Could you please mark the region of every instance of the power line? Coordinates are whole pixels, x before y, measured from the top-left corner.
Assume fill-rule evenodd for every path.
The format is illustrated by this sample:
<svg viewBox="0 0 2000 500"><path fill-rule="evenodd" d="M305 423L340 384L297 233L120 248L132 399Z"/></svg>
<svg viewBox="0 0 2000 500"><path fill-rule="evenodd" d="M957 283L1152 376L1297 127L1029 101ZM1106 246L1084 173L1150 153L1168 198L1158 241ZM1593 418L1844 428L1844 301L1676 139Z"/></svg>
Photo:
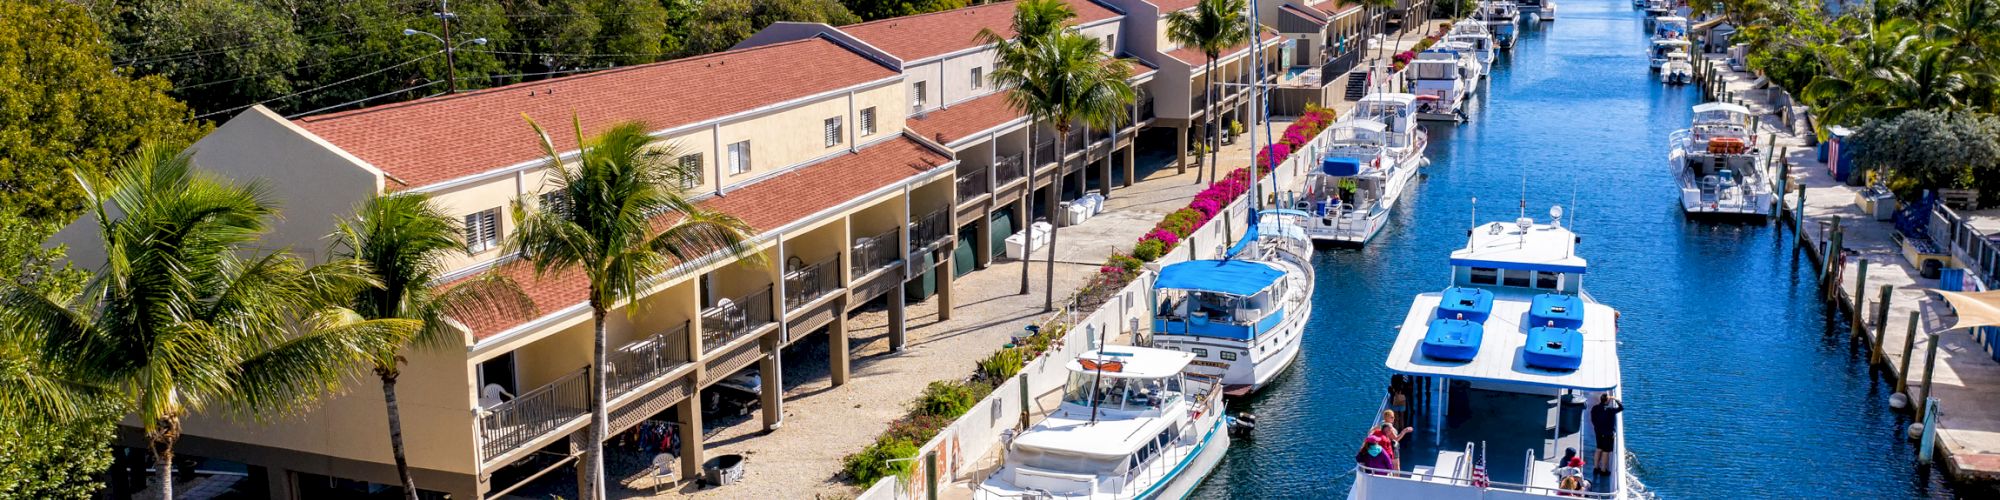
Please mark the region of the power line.
<svg viewBox="0 0 2000 500"><path fill-rule="evenodd" d="M204 87L214 85L296 71L321 67L337 63L350 61L367 57L376 56L389 53L387 51L361 54L339 59L324 61L309 65L299 66L239 77L179 86L169 91L178 91Z"/></svg>
<svg viewBox="0 0 2000 500"><path fill-rule="evenodd" d="M432 80L421 84L356 100L284 116L289 119L318 113L351 105L363 103L376 99L432 86L444 82L441 80ZM435 93L425 97L433 97L444 93Z"/></svg>
<svg viewBox="0 0 2000 500"><path fill-rule="evenodd" d="M291 98L319 91L328 88L352 82L370 76L382 73L427 59L443 53L443 51L435 52L393 65L324 85L274 98L255 102L223 110L214 111L193 117L197 119L237 111L258 105Z"/></svg>
<svg viewBox="0 0 2000 500"><path fill-rule="evenodd" d="M554 57L660 57L669 56L668 54L654 53L619 53L585 54L546 53L507 51L499 51L475 49L464 49L469 52L477 52L493 54Z"/></svg>
<svg viewBox="0 0 2000 500"><path fill-rule="evenodd" d="M583 68L542 72L479 76L461 77L461 81L469 80L492 79L497 79L519 77L557 75L575 73L589 72L616 68L619 66L608 66L599 67Z"/></svg>

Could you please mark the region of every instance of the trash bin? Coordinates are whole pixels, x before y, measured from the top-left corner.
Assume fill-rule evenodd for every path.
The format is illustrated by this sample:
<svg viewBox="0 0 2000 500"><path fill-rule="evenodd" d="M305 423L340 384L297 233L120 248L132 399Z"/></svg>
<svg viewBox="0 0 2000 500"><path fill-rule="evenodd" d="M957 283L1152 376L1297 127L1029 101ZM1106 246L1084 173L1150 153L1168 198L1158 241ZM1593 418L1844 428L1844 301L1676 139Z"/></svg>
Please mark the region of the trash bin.
<svg viewBox="0 0 2000 500"><path fill-rule="evenodd" d="M1046 245L1049 233L1054 229L1048 222L1036 222L1029 225L1028 229L1005 238L1005 255L1011 259L1023 259L1032 251Z"/></svg>
<svg viewBox="0 0 2000 500"><path fill-rule="evenodd" d="M1568 392L1559 399L1559 426L1560 434L1565 435L1576 433L1580 429L1584 410L1587 402L1586 398L1580 394L1573 392Z"/></svg>
<svg viewBox="0 0 2000 500"><path fill-rule="evenodd" d="M921 257L921 261L923 272L911 280L905 287L906 299L910 301L919 302L926 300L935 293L937 278L935 272L935 259L932 252L924 252Z"/></svg>
<svg viewBox="0 0 2000 500"><path fill-rule="evenodd" d="M711 486L724 486L734 484L741 480L744 472L743 468L744 456L737 454L727 454L714 457L705 462L703 468L703 482Z"/></svg>
<svg viewBox="0 0 2000 500"><path fill-rule="evenodd" d="M1063 216L1062 224L1066 227L1080 224L1089 218L1092 214L1089 207L1080 203L1072 202L1064 202L1060 205L1061 209L1060 212Z"/></svg>

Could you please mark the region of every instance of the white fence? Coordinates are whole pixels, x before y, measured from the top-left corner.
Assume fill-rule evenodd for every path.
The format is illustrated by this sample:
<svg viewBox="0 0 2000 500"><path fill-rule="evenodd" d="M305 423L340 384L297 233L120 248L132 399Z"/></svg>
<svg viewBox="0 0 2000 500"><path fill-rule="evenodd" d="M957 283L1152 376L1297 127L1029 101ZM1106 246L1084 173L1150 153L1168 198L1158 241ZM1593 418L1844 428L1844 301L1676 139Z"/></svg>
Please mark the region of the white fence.
<svg viewBox="0 0 2000 500"><path fill-rule="evenodd" d="M1049 352L1029 362L1020 373L997 386L993 393L921 446L908 481L888 476L867 489L859 500L895 500L927 498L934 480L939 488L953 482L980 479L974 475L996 471L1002 454L987 457L1001 442L1003 433L1018 424L1024 405L1036 405L1035 397L1058 389L1066 382L1066 363L1096 346L1100 338L1108 340L1123 334L1137 334L1151 327L1151 289L1157 274L1148 269L1082 320L1075 319L1072 311L1059 312L1071 327ZM1160 266L1196 259L1217 258L1247 228L1250 196L1244 196L1224 207L1222 212L1192 233L1175 250L1155 261ZM1323 132L1277 167L1258 190L1260 195L1269 196L1297 183L1312 166L1311 160L1327 141Z"/></svg>

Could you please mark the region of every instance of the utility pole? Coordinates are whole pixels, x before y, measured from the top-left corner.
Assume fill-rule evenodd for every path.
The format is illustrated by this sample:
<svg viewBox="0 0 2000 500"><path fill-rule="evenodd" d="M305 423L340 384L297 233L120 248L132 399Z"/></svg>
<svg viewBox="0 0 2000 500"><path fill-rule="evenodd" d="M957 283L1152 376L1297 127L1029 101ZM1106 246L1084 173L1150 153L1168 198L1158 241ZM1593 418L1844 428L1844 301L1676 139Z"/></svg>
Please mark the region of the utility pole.
<svg viewBox="0 0 2000 500"><path fill-rule="evenodd" d="M440 32L442 36L408 27L402 31L405 36L420 35L426 35L438 41L442 44L446 61L446 72L447 94L454 94L457 89L457 81L455 69L455 51L464 44L484 45L489 41L485 38L477 38L460 43L454 40L451 22L456 19L456 14L449 11L448 0L440 0L440 10L433 14L441 23Z"/></svg>

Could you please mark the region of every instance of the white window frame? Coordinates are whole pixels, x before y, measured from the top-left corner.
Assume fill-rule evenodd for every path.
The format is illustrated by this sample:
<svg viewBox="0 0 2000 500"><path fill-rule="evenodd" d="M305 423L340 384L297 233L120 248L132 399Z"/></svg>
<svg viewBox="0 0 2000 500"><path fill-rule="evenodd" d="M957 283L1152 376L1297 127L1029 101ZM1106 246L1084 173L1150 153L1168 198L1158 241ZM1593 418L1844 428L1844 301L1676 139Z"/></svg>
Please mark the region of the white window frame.
<svg viewBox="0 0 2000 500"><path fill-rule="evenodd" d="M982 89L984 86L984 67L975 66L975 67L970 68L971 89Z"/></svg>
<svg viewBox="0 0 2000 500"><path fill-rule="evenodd" d="M917 110L924 108L927 103L927 82L923 81L912 82L912 109Z"/></svg>
<svg viewBox="0 0 2000 500"><path fill-rule="evenodd" d="M843 143L842 133L842 118L837 116L828 118L824 120L823 129L825 141L825 147L829 148L838 146Z"/></svg>
<svg viewBox="0 0 2000 500"><path fill-rule="evenodd" d="M567 217L570 211L573 207L564 191L557 190L542 193L539 195L540 209L546 211L560 213Z"/></svg>
<svg viewBox="0 0 2000 500"><path fill-rule="evenodd" d="M859 135L863 137L871 136L876 133L876 126L877 108L873 106L860 110L860 124Z"/></svg>
<svg viewBox="0 0 2000 500"><path fill-rule="evenodd" d="M683 179L682 184L683 189L692 189L700 186L705 182L703 153L697 152L680 156L677 160L681 169L689 173L689 177ZM691 161L693 165L689 165Z"/></svg>
<svg viewBox="0 0 2000 500"><path fill-rule="evenodd" d="M498 248L500 239L500 208L496 207L469 214L463 217L465 242L468 254L477 254Z"/></svg>
<svg viewBox="0 0 2000 500"><path fill-rule="evenodd" d="M746 140L728 145L727 150L727 157L729 172L732 176L751 172L751 158L750 141Z"/></svg>

